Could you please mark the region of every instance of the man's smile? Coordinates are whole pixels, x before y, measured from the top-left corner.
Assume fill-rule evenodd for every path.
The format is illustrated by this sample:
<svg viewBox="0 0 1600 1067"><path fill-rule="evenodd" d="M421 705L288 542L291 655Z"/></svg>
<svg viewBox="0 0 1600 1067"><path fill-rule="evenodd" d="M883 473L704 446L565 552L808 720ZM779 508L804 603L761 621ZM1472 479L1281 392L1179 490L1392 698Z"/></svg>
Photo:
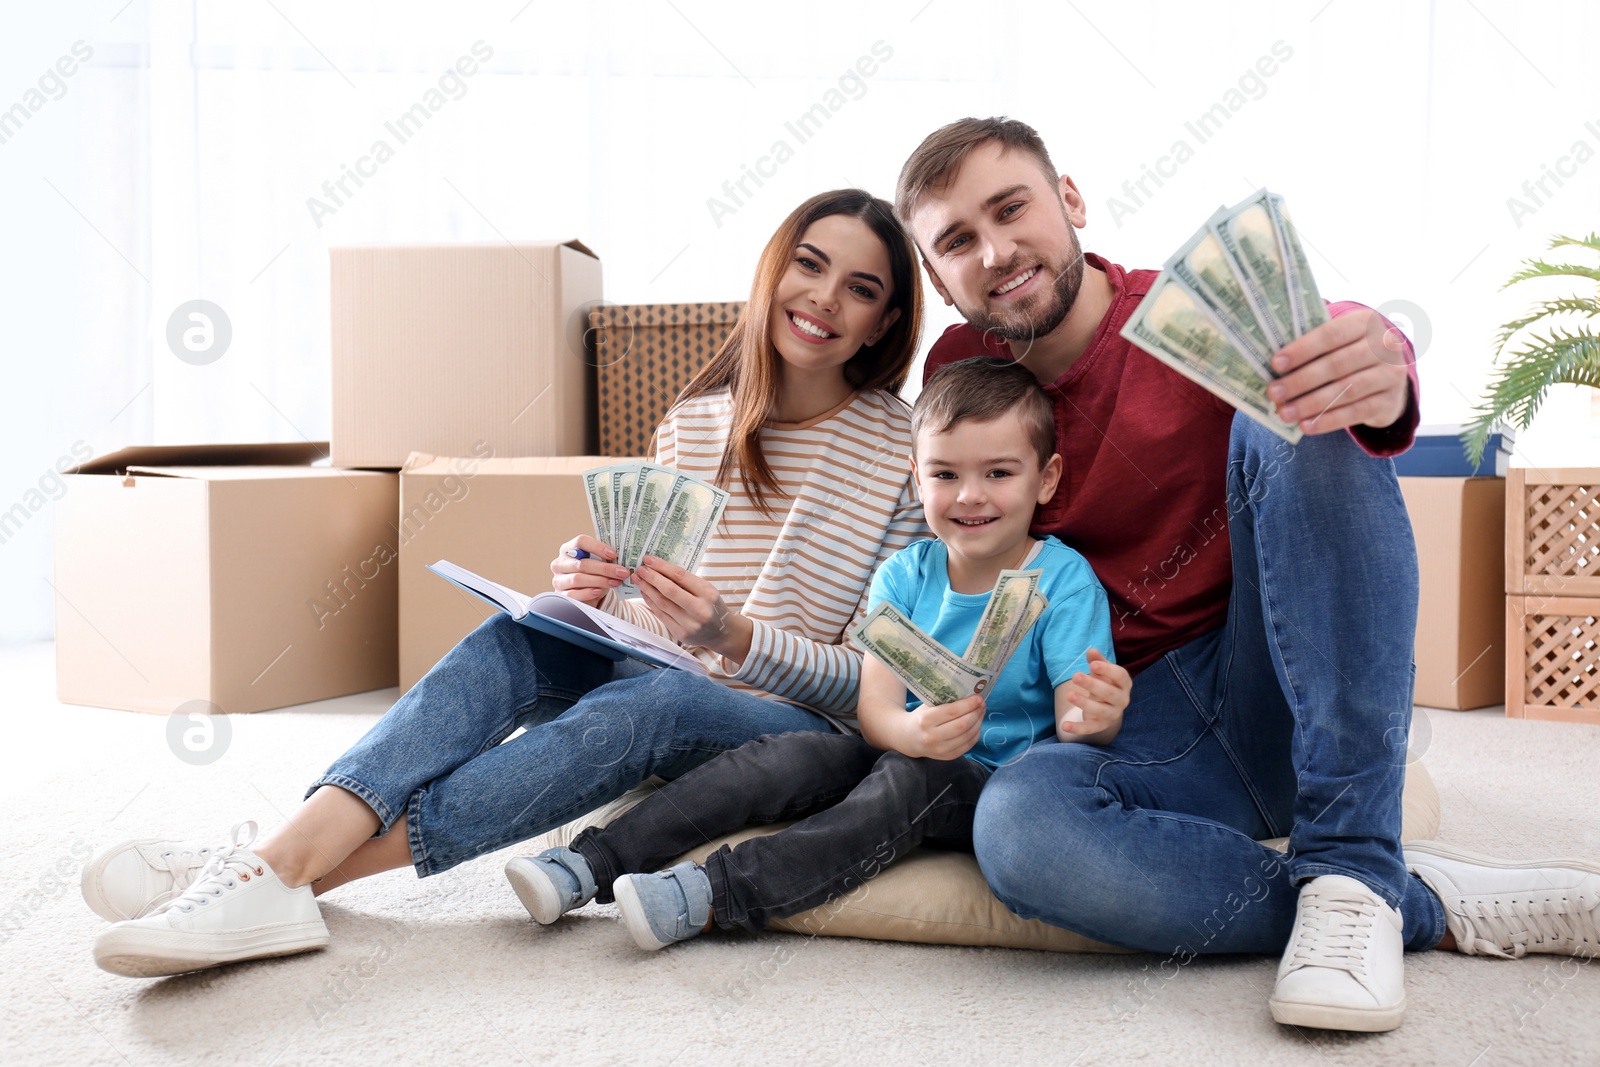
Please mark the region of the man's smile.
<svg viewBox="0 0 1600 1067"><path fill-rule="evenodd" d="M990 297L998 297L1007 295L1024 286L1035 278L1042 269L1038 264L1012 275L1003 284L990 291Z"/></svg>

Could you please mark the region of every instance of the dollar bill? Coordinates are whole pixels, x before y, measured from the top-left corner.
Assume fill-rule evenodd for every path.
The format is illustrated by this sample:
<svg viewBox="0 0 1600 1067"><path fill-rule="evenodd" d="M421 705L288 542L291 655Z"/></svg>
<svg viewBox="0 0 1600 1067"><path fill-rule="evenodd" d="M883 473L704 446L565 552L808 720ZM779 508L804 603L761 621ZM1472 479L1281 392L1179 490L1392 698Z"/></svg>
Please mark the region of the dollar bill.
<svg viewBox="0 0 1600 1067"><path fill-rule="evenodd" d="M671 498L687 477L674 470L647 464L637 472L633 497L626 526L621 535L622 545L618 547L621 565L631 568L637 567L642 559L644 546Z"/></svg>
<svg viewBox="0 0 1600 1067"><path fill-rule="evenodd" d="M1208 225L1236 267L1247 296L1256 308L1258 320L1272 338L1274 352L1300 335L1298 301L1292 299L1277 230L1264 191L1217 215Z"/></svg>
<svg viewBox="0 0 1600 1067"><path fill-rule="evenodd" d="M642 555L652 555L691 571L695 568L707 542L718 523L729 496L721 488L681 475L681 480L676 487L655 527L644 542Z"/></svg>
<svg viewBox="0 0 1600 1067"><path fill-rule="evenodd" d="M997 675L1014 653L1021 642L1037 621L1049 604L1048 598L1042 593L1035 591L1029 599L1021 625L1015 631L1010 642L1003 651L1000 658L1000 667L996 670Z"/></svg>
<svg viewBox="0 0 1600 1067"><path fill-rule="evenodd" d="M1302 438L1301 430L1280 420L1265 393L1266 379L1240 351L1240 343L1217 317L1174 275L1165 272L1158 277L1121 332L1124 337L1292 443Z"/></svg>
<svg viewBox="0 0 1600 1067"><path fill-rule="evenodd" d="M1263 374L1270 374L1270 360L1276 349L1261 324L1237 273L1216 235L1208 228L1202 228L1167 262L1166 269L1179 277L1219 315L1248 346L1245 353Z"/></svg>
<svg viewBox="0 0 1600 1067"><path fill-rule="evenodd" d="M1014 648L1030 602L1042 576L1042 570L1005 569L1000 572L995 586L989 597L963 658L970 666L997 675L1003 666L1003 657L1008 649Z"/></svg>
<svg viewBox="0 0 1600 1067"><path fill-rule="evenodd" d="M1300 313L1304 333L1329 321L1326 305L1321 296L1302 245L1282 197L1266 193L1266 202L1277 230L1289 279L1289 288Z"/></svg>
<svg viewBox="0 0 1600 1067"><path fill-rule="evenodd" d="M892 670L913 694L926 705L942 705L985 691L993 676L965 662L922 631L891 604L883 603L873 610L851 632L851 636Z"/></svg>
<svg viewBox="0 0 1600 1067"><path fill-rule="evenodd" d="M584 471L582 476L596 539L608 545L612 545L611 509L612 505L612 470L609 466Z"/></svg>
<svg viewBox="0 0 1600 1067"><path fill-rule="evenodd" d="M618 465L613 474L613 505L612 510L613 536L612 547L618 551L620 565L629 566L620 557L623 548L622 544L633 504L636 486L641 468L639 464Z"/></svg>

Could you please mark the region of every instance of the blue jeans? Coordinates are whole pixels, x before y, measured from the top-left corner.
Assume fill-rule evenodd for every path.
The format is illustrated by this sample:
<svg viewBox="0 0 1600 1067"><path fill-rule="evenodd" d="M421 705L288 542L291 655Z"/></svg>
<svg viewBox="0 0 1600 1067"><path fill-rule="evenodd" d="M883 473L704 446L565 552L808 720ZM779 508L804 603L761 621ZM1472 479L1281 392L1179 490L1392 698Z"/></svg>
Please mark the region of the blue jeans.
<svg viewBox="0 0 1600 1067"><path fill-rule="evenodd" d="M1241 414L1233 422L1226 482L1234 584L1225 625L1173 650L1138 675L1120 735L1107 747L1046 742L996 771L979 801L974 832L977 859L996 895L1014 911L1112 944L1181 956L1221 952L1281 953L1290 935L1301 881L1329 873L1355 877L1401 911L1408 950L1433 948L1446 930L1439 900L1404 867L1398 839L1412 697L1418 570L1411 528L1390 460L1370 458L1343 432L1305 438L1293 448ZM1280 835L1290 838L1287 855L1256 843Z"/></svg>
<svg viewBox="0 0 1600 1067"><path fill-rule="evenodd" d="M631 659L618 663L513 622L497 613L471 632L314 783L306 795L327 784L342 787L368 803L380 820L380 836L405 814L411 854L418 876L426 876L557 827L615 798L654 774L673 779L724 751L768 733L834 730L825 718L797 705L740 692L685 671L649 668ZM526 732L507 741L520 726Z"/></svg>

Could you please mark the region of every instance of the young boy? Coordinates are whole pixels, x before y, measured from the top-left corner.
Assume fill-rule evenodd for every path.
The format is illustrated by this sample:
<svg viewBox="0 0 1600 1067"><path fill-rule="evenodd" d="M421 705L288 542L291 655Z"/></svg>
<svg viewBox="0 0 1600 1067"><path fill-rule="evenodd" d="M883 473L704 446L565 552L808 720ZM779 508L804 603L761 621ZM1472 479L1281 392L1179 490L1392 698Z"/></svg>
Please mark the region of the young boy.
<svg viewBox="0 0 1600 1067"><path fill-rule="evenodd" d="M1050 404L1032 373L1015 363L985 358L954 363L929 381L913 410L914 472L934 539L916 542L888 559L873 576L868 609L886 600L958 656L966 649L1002 568L1039 569L1047 606L986 693L940 706L922 706L885 664L868 654L863 662L858 711L862 735L795 733L767 736L720 755L666 786L605 828L585 831L571 846L509 861L506 874L535 921L547 923L611 889L629 931L642 948L655 949L696 936L713 925L754 929L841 896L920 843L971 851L973 813L981 788L994 769L1041 740L1108 742L1116 735L1132 688L1129 674L1095 650L1112 648L1107 598L1085 559L1050 536L1038 541L1028 533L1036 507L1052 499L1062 472ZM749 825L789 820L796 825L654 874L643 874L706 842Z"/></svg>

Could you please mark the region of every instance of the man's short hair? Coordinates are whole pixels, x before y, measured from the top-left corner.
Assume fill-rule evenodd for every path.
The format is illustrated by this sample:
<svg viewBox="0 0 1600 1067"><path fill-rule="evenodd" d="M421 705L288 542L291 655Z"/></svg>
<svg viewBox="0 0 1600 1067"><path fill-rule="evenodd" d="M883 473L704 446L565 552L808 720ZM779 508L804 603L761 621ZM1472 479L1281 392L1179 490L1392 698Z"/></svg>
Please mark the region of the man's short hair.
<svg viewBox="0 0 1600 1067"><path fill-rule="evenodd" d="M895 210L902 223L909 224L911 214L925 193L946 188L969 154L978 147L995 140L1010 150L1021 150L1034 158L1052 183L1058 181L1059 175L1038 133L1024 122L1003 117L980 118L968 117L949 124L933 132L921 143L904 164L898 180L895 199Z"/></svg>
<svg viewBox="0 0 1600 1067"><path fill-rule="evenodd" d="M1030 444L1036 449L1041 469L1056 452L1056 428L1051 400L1031 371L1012 361L991 357L976 357L953 363L939 370L928 382L914 403L911 426L914 439L925 429L935 434L945 433L963 421L989 421L1009 414L1021 421Z"/></svg>

